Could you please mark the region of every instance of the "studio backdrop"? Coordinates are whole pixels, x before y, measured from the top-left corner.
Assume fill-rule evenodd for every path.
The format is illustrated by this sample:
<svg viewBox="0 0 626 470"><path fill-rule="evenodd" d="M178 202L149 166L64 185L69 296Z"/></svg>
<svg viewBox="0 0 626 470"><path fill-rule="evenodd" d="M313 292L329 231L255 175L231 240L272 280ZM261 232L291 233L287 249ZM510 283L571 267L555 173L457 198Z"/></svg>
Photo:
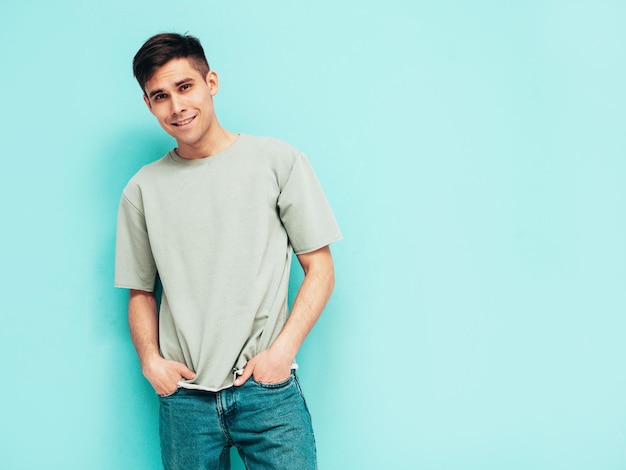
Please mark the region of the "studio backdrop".
<svg viewBox="0 0 626 470"><path fill-rule="evenodd" d="M151 34L168 31L193 34L203 41L210 65L220 76L220 90L214 101L220 121L229 131L278 137L301 149L313 164L345 236L333 249L337 279L334 297L299 353L300 377L313 418L321 469L540 470L626 470L626 111L626 2L604 0L500 1L232 1L144 2L113 0L106 2L24 0L0 5L0 129L3 147L0 199L2 209L0 347L3 362L0 392L0 468L11 470L154 470L160 468L157 422L158 400L142 375L129 335L126 319L127 292L112 288L116 214L122 189L134 172L175 146L147 110L131 71L132 55ZM302 275L294 263L291 298Z"/></svg>

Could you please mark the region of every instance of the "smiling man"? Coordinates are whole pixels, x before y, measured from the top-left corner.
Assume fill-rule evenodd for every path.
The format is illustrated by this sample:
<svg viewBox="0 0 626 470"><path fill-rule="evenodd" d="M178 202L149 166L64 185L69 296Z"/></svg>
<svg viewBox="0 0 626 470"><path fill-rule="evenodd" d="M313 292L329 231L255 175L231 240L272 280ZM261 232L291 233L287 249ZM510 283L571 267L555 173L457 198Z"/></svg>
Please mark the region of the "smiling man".
<svg viewBox="0 0 626 470"><path fill-rule="evenodd" d="M230 132L220 126L212 102L219 89L218 75L209 68L201 43L193 37L162 33L149 39L136 54L133 64L134 74L143 91L145 103L162 128L176 140L176 147L160 159L142 168L125 187L120 203L117 232L115 286L130 289L128 314L131 334L144 374L160 398L160 439L165 470L229 469L229 449L235 445L248 469L315 469L316 453L311 420L296 375L296 353L321 313L334 288L334 270L329 245L342 237L326 198L304 154L280 140ZM289 313L287 295L292 253L296 254L305 276ZM154 294L157 278L163 288L159 306Z"/></svg>

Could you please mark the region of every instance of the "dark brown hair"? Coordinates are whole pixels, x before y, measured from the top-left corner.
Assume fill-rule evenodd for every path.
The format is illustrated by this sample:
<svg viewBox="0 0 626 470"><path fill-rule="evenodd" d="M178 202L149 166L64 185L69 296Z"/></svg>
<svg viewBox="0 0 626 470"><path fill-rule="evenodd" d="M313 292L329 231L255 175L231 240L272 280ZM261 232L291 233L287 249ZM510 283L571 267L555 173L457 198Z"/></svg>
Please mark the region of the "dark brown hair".
<svg viewBox="0 0 626 470"><path fill-rule="evenodd" d="M188 58L194 68L205 78L210 69L203 48L200 42L196 37L189 35L182 35L175 33L162 33L151 37L147 40L135 55L133 61L133 73L145 94L145 85L152 77L157 69L161 67L171 60L179 58Z"/></svg>

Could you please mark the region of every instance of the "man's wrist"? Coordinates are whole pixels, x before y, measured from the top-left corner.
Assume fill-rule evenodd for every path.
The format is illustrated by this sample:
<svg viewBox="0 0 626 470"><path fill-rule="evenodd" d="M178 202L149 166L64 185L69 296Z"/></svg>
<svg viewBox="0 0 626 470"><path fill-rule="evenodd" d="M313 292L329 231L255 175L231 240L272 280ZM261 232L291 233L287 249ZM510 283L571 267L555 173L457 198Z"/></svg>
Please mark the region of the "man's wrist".
<svg viewBox="0 0 626 470"><path fill-rule="evenodd" d="M292 364L297 353L297 349L288 341L283 338L278 337L275 341L270 347L271 352L278 358L281 363L287 363Z"/></svg>
<svg viewBox="0 0 626 470"><path fill-rule="evenodd" d="M143 354L140 360L141 367L144 372L149 371L154 368L156 364L157 364L164 359L159 352L154 353Z"/></svg>

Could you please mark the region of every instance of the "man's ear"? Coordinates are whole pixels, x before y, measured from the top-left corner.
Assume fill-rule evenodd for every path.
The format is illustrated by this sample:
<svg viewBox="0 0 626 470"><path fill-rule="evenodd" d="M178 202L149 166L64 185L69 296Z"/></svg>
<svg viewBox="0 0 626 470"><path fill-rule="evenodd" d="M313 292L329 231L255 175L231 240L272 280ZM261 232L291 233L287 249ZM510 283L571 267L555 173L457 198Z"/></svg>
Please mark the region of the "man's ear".
<svg viewBox="0 0 626 470"><path fill-rule="evenodd" d="M210 69L206 76L206 81L210 89L210 95L214 97L217 93L219 88L219 81L218 76L216 72Z"/></svg>
<svg viewBox="0 0 626 470"><path fill-rule="evenodd" d="M143 97L144 101L148 108L150 112L152 112L152 108L151 103L149 99L145 93L144 93Z"/></svg>

